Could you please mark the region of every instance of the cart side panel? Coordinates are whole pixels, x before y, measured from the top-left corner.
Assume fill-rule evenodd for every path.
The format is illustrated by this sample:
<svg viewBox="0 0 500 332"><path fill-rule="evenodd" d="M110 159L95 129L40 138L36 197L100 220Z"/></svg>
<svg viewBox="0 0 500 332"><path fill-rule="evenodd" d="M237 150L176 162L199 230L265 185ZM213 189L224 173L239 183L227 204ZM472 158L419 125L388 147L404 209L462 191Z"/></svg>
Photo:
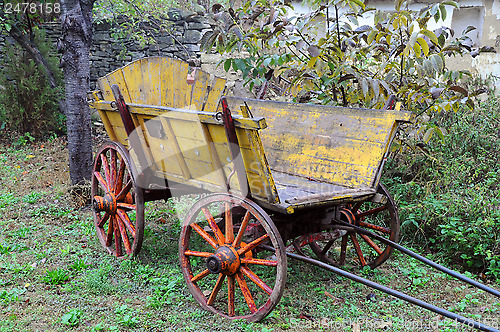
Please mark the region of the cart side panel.
<svg viewBox="0 0 500 332"><path fill-rule="evenodd" d="M245 103L249 106L254 116L264 116L268 124L268 128L261 131L260 133L271 169L289 174L300 176L313 180L323 181L352 188L371 188L376 181L380 166L394 133L394 123L398 120L407 120L408 113L396 111L385 111L297 104L263 101L250 99L228 98L232 108Z"/></svg>
<svg viewBox="0 0 500 332"><path fill-rule="evenodd" d="M105 110L103 111L99 111L105 114L109 122L111 130L109 130L106 128L108 132L108 136L114 140L122 144L128 148L129 144L128 140L128 136L127 134L120 115L118 111L109 111ZM103 116L100 117L103 118Z"/></svg>
<svg viewBox="0 0 500 332"><path fill-rule="evenodd" d="M101 92L105 101L113 101L114 97L110 87L114 84L117 84L124 98L125 102L130 103L130 98L125 80L123 73L122 68L120 68L105 76L97 80L98 85Z"/></svg>

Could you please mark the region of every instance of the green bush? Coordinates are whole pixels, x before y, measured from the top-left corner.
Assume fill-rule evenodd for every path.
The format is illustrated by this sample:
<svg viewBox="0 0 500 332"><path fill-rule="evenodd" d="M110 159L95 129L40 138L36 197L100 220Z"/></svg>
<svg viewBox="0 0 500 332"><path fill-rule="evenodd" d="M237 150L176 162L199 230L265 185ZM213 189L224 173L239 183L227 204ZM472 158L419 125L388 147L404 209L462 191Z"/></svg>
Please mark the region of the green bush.
<svg viewBox="0 0 500 332"><path fill-rule="evenodd" d="M442 113L430 122L449 132L441 140L437 139L431 140L428 145L418 144L413 148L393 159L386 169L388 173L385 181L398 201L404 238L441 253L446 257L470 270L484 273L500 280L500 99L491 97L474 111L462 109L455 113Z"/></svg>
<svg viewBox="0 0 500 332"><path fill-rule="evenodd" d="M47 61L54 74L59 87L52 89L42 72L31 58L17 45L8 45L6 53L1 64L3 68L0 79L0 128L22 133L30 133L35 136L43 136L52 132L63 133L65 129L65 116L59 112L58 101L62 95L62 73L58 66L59 59L50 53L52 47L45 37L44 31L35 29L35 35L34 42Z"/></svg>

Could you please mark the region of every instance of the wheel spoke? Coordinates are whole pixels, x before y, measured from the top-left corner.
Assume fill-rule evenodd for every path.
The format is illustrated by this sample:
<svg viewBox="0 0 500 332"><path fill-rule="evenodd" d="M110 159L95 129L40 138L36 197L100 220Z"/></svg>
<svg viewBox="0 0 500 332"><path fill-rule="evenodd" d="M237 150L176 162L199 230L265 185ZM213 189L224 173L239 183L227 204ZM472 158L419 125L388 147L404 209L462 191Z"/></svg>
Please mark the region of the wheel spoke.
<svg viewBox="0 0 500 332"><path fill-rule="evenodd" d="M111 184L111 180L110 175L109 165L107 157L105 154L106 153L101 153L100 157L101 157L102 166L104 170L106 181L109 184Z"/></svg>
<svg viewBox="0 0 500 332"><path fill-rule="evenodd" d="M111 216L110 220L108 224L107 237L106 241L106 245L107 247L111 246L112 241L113 237L114 229L114 221L113 223L114 216Z"/></svg>
<svg viewBox="0 0 500 332"><path fill-rule="evenodd" d="M94 175L95 177L98 181L102 189L106 192L109 192L108 185L104 179L103 179L101 174L99 172L95 171L94 170Z"/></svg>
<svg viewBox="0 0 500 332"><path fill-rule="evenodd" d="M375 230L388 234L391 234L391 230L387 228L369 223L363 221L359 221L358 224L361 227L369 228Z"/></svg>
<svg viewBox="0 0 500 332"><path fill-rule="evenodd" d="M117 178L115 184L115 191L113 192L117 193L121 191L122 189L124 175L126 167L125 160L123 159L121 159L120 166Z"/></svg>
<svg viewBox="0 0 500 332"><path fill-rule="evenodd" d="M236 238L234 240L232 246L234 247L238 247L240 244L243 236L248 224L251 215L250 211L246 211L245 215L243 219L242 223Z"/></svg>
<svg viewBox="0 0 500 332"><path fill-rule="evenodd" d="M122 238L126 253L128 254L132 253L130 252L132 251L130 242L124 226L120 219L121 218L115 218L117 224L120 232L121 238Z"/></svg>
<svg viewBox="0 0 500 332"><path fill-rule="evenodd" d="M360 235L366 243L368 243L377 253L377 254L381 255L383 252L383 251L377 244L373 242L374 241L367 236L368 235L361 234Z"/></svg>
<svg viewBox="0 0 500 332"><path fill-rule="evenodd" d="M235 314L235 281L234 276L228 276L228 315L232 318Z"/></svg>
<svg viewBox="0 0 500 332"><path fill-rule="evenodd" d="M235 276L236 279L246 301L249 308L252 313L256 313L257 309L255 305L255 302L248 286L241 273L242 272L237 272Z"/></svg>
<svg viewBox="0 0 500 332"><path fill-rule="evenodd" d="M321 255L325 255L334 243L334 240L330 240L325 246L321 252Z"/></svg>
<svg viewBox="0 0 500 332"><path fill-rule="evenodd" d="M225 275L221 273L220 273L217 281L207 301L207 305L212 305L214 302L218 293L220 290L223 284L224 278L225 280Z"/></svg>
<svg viewBox="0 0 500 332"><path fill-rule="evenodd" d="M366 264L366 262L361 249L355 233L350 233L351 240L353 243L357 254L360 261L361 266L365 266Z"/></svg>
<svg viewBox="0 0 500 332"><path fill-rule="evenodd" d="M248 268L245 266L240 266L240 269L243 273L245 275L259 287L263 290L268 294L271 295L272 291L272 289L259 277L252 271Z"/></svg>
<svg viewBox="0 0 500 332"><path fill-rule="evenodd" d="M364 201L360 202L359 202L354 205L351 210L351 212L355 214L359 209L364 202Z"/></svg>
<svg viewBox="0 0 500 332"><path fill-rule="evenodd" d="M123 200L126 196L132 187L133 183L131 179L130 179L125 186L116 197L116 200L119 201Z"/></svg>
<svg viewBox="0 0 500 332"><path fill-rule="evenodd" d="M191 228L192 228L215 249L219 246L218 245L214 239L205 231L198 225L195 223L191 224L190 223Z"/></svg>
<svg viewBox="0 0 500 332"><path fill-rule="evenodd" d="M269 238L269 234L266 234L251 242L245 246L241 248L237 251L240 256L249 251L253 249L262 243Z"/></svg>
<svg viewBox="0 0 500 332"><path fill-rule="evenodd" d="M227 202L225 204L225 243L229 244L233 242L234 240L234 233L232 216L231 207L231 203Z"/></svg>
<svg viewBox="0 0 500 332"><path fill-rule="evenodd" d="M191 280L192 282L196 282L202 279L210 274L210 273L208 269L205 269L205 270L201 272L195 276L191 278Z"/></svg>
<svg viewBox="0 0 500 332"><path fill-rule="evenodd" d="M117 207L120 208L130 210L134 210L136 209L136 205L132 204L122 203L117 203Z"/></svg>
<svg viewBox="0 0 500 332"><path fill-rule="evenodd" d="M338 264L342 265L345 263L347 248L348 236L347 234L342 237L341 246L341 251L339 260Z"/></svg>
<svg viewBox="0 0 500 332"><path fill-rule="evenodd" d="M241 264L254 264L258 265L271 266L273 267L277 266L278 262L273 260L258 259L254 258L250 258L240 257Z"/></svg>
<svg viewBox="0 0 500 332"><path fill-rule="evenodd" d="M373 215L377 214L377 213L387 209L388 207L385 205L379 207L369 210L368 210L364 212L359 213L355 215L357 219L360 219L364 217L369 215Z"/></svg>
<svg viewBox="0 0 500 332"><path fill-rule="evenodd" d="M113 225L114 230L115 242L115 248L116 252L115 253L117 257L122 256L122 249L121 245L122 241L119 228L118 225L118 221L116 217L113 219L114 227Z"/></svg>
<svg viewBox="0 0 500 332"><path fill-rule="evenodd" d="M116 174L117 160L116 151L114 150L110 150L110 188L112 191L115 187L116 183Z"/></svg>
<svg viewBox="0 0 500 332"><path fill-rule="evenodd" d="M203 252L187 250L183 253L187 256L188 256L202 257L207 258L214 254L212 253L207 252Z"/></svg>
<svg viewBox="0 0 500 332"><path fill-rule="evenodd" d="M127 228L134 238L135 238L136 231L135 227L127 214L123 211L119 209L117 211L118 218L119 217L125 226Z"/></svg>
<svg viewBox="0 0 500 332"><path fill-rule="evenodd" d="M219 228L210 212L207 208L204 207L200 210L202 210L208 222L210 227L216 238L217 242L219 245L223 245L225 242L224 236Z"/></svg>
<svg viewBox="0 0 500 332"><path fill-rule="evenodd" d="M102 217L98 223L97 227L100 228L102 228L108 219L109 219L110 215L109 213L105 212L103 217Z"/></svg>

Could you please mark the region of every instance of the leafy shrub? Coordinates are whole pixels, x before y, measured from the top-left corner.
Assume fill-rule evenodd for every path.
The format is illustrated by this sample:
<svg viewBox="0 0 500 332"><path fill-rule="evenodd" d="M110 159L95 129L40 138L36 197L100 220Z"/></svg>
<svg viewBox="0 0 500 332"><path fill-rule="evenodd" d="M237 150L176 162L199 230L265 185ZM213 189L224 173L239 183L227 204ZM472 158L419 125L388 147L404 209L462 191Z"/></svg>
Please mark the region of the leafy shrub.
<svg viewBox="0 0 500 332"><path fill-rule="evenodd" d="M482 271L500 280L500 194L500 105L500 100L491 97L475 111L461 109L456 113L445 111L430 121L438 127L447 128L448 134L443 136L442 140L431 140L428 145L421 144L394 159L386 168L386 180L398 202L404 234L408 240L425 245L435 251L441 252L444 256L468 269L475 271Z"/></svg>
<svg viewBox="0 0 500 332"><path fill-rule="evenodd" d="M214 15L220 25L205 33L201 41L201 47L209 52L214 46L219 53L230 53L229 58L224 61L224 69L240 71L251 89L258 87L257 97L264 97L269 81L289 81L289 91L296 101L336 105L382 108L389 96L394 95L410 110L417 114L454 110L463 105L473 108L472 98L476 93L457 85L458 80L470 74L466 71L453 71L446 68L446 59L466 52L471 38L456 32L456 37L446 29L429 30L432 20L436 23L444 21L450 8L458 8L458 3L450 0L428 5L418 11L411 8L411 1L396 0L393 13L382 9L374 12L360 0L334 0L325 5L324 1L306 0L312 12L291 18L290 2L274 1L261 2L256 6L254 1L246 1L233 13L221 13ZM371 11L375 20L373 25L360 25L360 17ZM230 54L236 50L245 50L240 54ZM476 28L467 26L465 33Z"/></svg>
<svg viewBox="0 0 500 332"><path fill-rule="evenodd" d="M11 45L5 48L7 51L2 63L3 70L0 79L0 126L12 130L22 133L30 133L36 136L42 136L49 132L64 132L64 116L59 112L58 101L61 97L62 87L52 89L42 72L31 58L18 45ZM43 31L35 29L35 44L47 61L50 67L55 74L56 81L61 84L62 73L58 66L58 58L50 54L50 48Z"/></svg>

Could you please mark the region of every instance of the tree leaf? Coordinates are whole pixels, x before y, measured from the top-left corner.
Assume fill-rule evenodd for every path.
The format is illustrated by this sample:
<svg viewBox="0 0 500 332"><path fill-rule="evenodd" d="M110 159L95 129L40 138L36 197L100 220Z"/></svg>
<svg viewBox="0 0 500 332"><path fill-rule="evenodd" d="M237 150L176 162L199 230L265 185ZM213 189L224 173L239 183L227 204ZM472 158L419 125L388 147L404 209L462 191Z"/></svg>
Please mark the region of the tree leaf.
<svg viewBox="0 0 500 332"><path fill-rule="evenodd" d="M459 6L457 2L450 0L446 0L448 1L443 1L442 4L444 5L448 5L452 6L456 8L459 8Z"/></svg>
<svg viewBox="0 0 500 332"><path fill-rule="evenodd" d="M433 87L429 89L429 93L431 93L432 98L435 99L439 98L439 97L444 90L444 88L437 88Z"/></svg>
<svg viewBox="0 0 500 332"><path fill-rule="evenodd" d="M437 37L434 32L431 31L427 29L423 29L419 31L421 32L420 33L426 36L436 45L438 45L438 41Z"/></svg>
<svg viewBox="0 0 500 332"><path fill-rule="evenodd" d="M232 59L227 59L224 63L224 69L227 73L230 70L232 62Z"/></svg>
<svg viewBox="0 0 500 332"><path fill-rule="evenodd" d="M415 44L417 40L418 34L418 32L413 32L410 37L408 43L411 46L409 47L413 47Z"/></svg>
<svg viewBox="0 0 500 332"><path fill-rule="evenodd" d="M367 39L367 44L372 44L372 43L374 39L377 34L377 31L376 30L372 30L368 36Z"/></svg>
<svg viewBox="0 0 500 332"><path fill-rule="evenodd" d="M434 54L428 58L430 59L432 64L438 73L444 69L444 62L440 55L436 54Z"/></svg>
<svg viewBox="0 0 500 332"><path fill-rule="evenodd" d="M364 98L365 97L368 95L369 90L369 86L366 78L362 78L361 81L361 87Z"/></svg>
<svg viewBox="0 0 500 332"><path fill-rule="evenodd" d="M473 100L471 99L473 98L468 98L466 104L469 108L473 110L475 109L475 105Z"/></svg>
<svg viewBox="0 0 500 332"><path fill-rule="evenodd" d="M445 21L447 16L447 12L445 6L442 4L439 5L439 6L441 13L441 18L444 22Z"/></svg>
<svg viewBox="0 0 500 332"><path fill-rule="evenodd" d="M425 56L428 56L429 52L429 46L427 42L424 38L418 36L417 41L421 48Z"/></svg>
<svg viewBox="0 0 500 332"><path fill-rule="evenodd" d="M449 87L450 90L458 92L467 97L468 95L468 91L465 89L459 86L456 85L454 86Z"/></svg>
<svg viewBox="0 0 500 332"><path fill-rule="evenodd" d="M365 9L365 5L363 1L357 0L350 0L349 2L350 6L354 9L354 6L350 3L353 3L362 9Z"/></svg>
<svg viewBox="0 0 500 332"><path fill-rule="evenodd" d="M406 1L404 0L396 0L395 3L395 7L396 11L400 11L402 4Z"/></svg>
<svg viewBox="0 0 500 332"><path fill-rule="evenodd" d="M318 46L314 45L309 45L308 50L309 54L314 58L319 56L320 54L320 48Z"/></svg>
<svg viewBox="0 0 500 332"><path fill-rule="evenodd" d="M371 87L373 91L375 99L378 99L379 97L380 91L380 87L379 80L373 79L369 82L371 83Z"/></svg>
<svg viewBox="0 0 500 332"><path fill-rule="evenodd" d="M418 58L422 57L421 56L422 51L419 43L415 43L413 46L413 49L415 53L415 56Z"/></svg>
<svg viewBox="0 0 500 332"><path fill-rule="evenodd" d="M426 143L428 143L430 140L434 132L435 128L433 127L432 127L428 129L427 130L423 137L423 141Z"/></svg>
<svg viewBox="0 0 500 332"><path fill-rule="evenodd" d="M464 35L470 32L471 31L475 30L477 28L473 26L469 26L461 33Z"/></svg>
<svg viewBox="0 0 500 332"><path fill-rule="evenodd" d="M318 59L318 57L311 57L308 62L307 64L307 68L313 68L315 64Z"/></svg>

